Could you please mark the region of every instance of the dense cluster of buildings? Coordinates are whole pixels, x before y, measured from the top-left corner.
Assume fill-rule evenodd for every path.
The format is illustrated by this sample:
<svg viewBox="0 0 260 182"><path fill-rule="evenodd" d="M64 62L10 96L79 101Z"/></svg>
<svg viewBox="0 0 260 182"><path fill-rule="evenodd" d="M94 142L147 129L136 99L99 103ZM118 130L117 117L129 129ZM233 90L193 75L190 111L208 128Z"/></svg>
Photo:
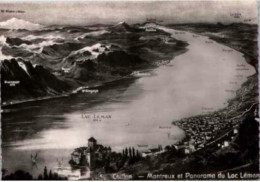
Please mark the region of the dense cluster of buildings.
<svg viewBox="0 0 260 182"><path fill-rule="evenodd" d="M195 116L196 117L185 118L175 122L174 124L184 130L186 135L185 139L174 146L177 150L182 150L184 154L189 154L196 151L201 149L210 144L215 144L219 147L227 147L231 141L238 132L237 125L238 120L230 120L226 119L224 114L221 112L215 112L211 114Z"/></svg>
<svg viewBox="0 0 260 182"><path fill-rule="evenodd" d="M156 155L160 154L166 151L165 150L162 146L163 145L158 145L158 148L153 148L149 149L146 151L142 152L142 157L144 157Z"/></svg>

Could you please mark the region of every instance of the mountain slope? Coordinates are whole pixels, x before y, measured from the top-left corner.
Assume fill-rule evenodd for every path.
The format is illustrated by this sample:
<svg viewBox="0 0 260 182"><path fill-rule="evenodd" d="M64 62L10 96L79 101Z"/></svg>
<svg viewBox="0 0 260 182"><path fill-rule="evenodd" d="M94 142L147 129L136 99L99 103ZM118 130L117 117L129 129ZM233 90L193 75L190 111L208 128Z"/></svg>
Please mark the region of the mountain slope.
<svg viewBox="0 0 260 182"><path fill-rule="evenodd" d="M128 24L124 22L121 22L117 24L118 25L113 26L110 28L112 31L119 32L142 32L143 30L133 26L129 25Z"/></svg>
<svg viewBox="0 0 260 182"><path fill-rule="evenodd" d="M21 59L16 60L12 59L10 60L5 60L1 62L1 82L2 88L1 86L2 101L5 102L11 100L18 100L31 98L35 98L41 96L56 95L64 92L69 90L70 88L66 83L58 79L52 74L47 70L42 67L43 66L37 65L33 66L30 62L25 61ZM11 82L17 82L13 87Z"/></svg>
<svg viewBox="0 0 260 182"><path fill-rule="evenodd" d="M175 56L184 52L187 45L170 37L170 35L162 31L148 32L140 28L140 25L131 25L123 22L113 26L92 27L72 26L52 26L36 31L10 31L2 28L3 35L0 38L0 44L4 46L0 49L0 58L2 66L2 97L4 101L19 102L34 98L49 96L55 96L65 92L71 92L81 86L90 86L118 79L131 74L134 71L145 69L157 66L156 62L158 61L171 59ZM14 86L9 86L10 83L4 81L21 81ZM168 44L165 40L172 41Z"/></svg>

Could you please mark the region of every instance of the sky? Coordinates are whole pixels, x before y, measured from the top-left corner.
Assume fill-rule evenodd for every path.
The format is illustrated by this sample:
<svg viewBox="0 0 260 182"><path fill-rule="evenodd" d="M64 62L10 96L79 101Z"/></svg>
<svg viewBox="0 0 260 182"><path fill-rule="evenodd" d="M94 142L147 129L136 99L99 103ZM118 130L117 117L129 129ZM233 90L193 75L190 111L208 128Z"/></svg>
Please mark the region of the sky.
<svg viewBox="0 0 260 182"><path fill-rule="evenodd" d="M143 22L148 18L155 18L158 20L162 20L166 23L188 23L207 22L214 23L219 22L224 23L243 22L247 19L251 19L250 23L257 23L257 2L253 0L235 1L155 1L55 1L57 2L45 1L35 2L29 1L10 1L2 0L0 4L0 21L4 21L14 17L37 23L44 25L74 25L105 24L112 24L123 21L130 23L136 23ZM9 9L9 13L5 11Z"/></svg>

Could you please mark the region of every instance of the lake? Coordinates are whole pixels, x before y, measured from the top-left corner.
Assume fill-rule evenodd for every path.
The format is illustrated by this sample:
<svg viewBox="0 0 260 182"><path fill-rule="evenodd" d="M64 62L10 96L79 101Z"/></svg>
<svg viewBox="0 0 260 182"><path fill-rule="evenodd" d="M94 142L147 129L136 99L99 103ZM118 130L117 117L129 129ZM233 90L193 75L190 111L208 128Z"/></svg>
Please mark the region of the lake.
<svg viewBox="0 0 260 182"><path fill-rule="evenodd" d="M152 70L147 70L135 78L128 78L106 84L100 87L98 93L84 93L62 98L38 102L34 102L8 107L2 114L2 145L3 167L10 172L19 169L32 172L35 176L42 172L45 165L50 169L58 166L57 159L63 159L64 166L68 166L70 155L74 148L86 145L88 138L92 136L96 138L98 142L105 146L110 146L115 151L121 151L125 147L134 147L140 150L145 150L160 145L164 146L175 143L182 139L185 135L183 131L170 123L181 118L201 114L204 107L214 111L227 106L227 100L235 96L235 92L248 77L255 73L255 69L245 61L243 54L223 45L210 40L206 37L187 32L177 31L163 27L158 27L170 33L174 38L189 42L188 51L176 57L167 64ZM38 153L38 167L32 167L30 155ZM238 69L241 65L245 69Z"/></svg>

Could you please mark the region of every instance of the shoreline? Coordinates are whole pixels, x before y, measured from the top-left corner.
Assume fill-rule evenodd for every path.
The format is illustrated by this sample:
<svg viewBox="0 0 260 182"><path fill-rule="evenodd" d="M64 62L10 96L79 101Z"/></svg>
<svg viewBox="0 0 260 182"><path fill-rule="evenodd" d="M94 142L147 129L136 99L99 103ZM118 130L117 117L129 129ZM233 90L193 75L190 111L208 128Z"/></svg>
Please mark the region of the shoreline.
<svg viewBox="0 0 260 182"><path fill-rule="evenodd" d="M242 54L244 58L246 63L254 68L255 72L251 75L247 76L246 80L245 80L237 90L235 90L235 96L227 100L228 105L222 108L216 110L210 111L192 116L179 119L170 123L174 126L177 127L184 132L184 137L173 145L177 148L181 148L185 154L189 154L194 153L201 150L209 145L213 145L217 142L221 141L223 138L231 142L231 138L226 139L225 135L231 135L239 125L244 117L245 113L249 113L257 102L252 103L242 115L239 115L238 109L234 109L236 113L235 116L229 113L234 111L231 107L233 106L231 101L236 101L240 99L238 93L240 91L244 88L245 83L254 84L250 78L254 78L258 75L258 71L254 65L248 59L247 53L239 49L239 50L228 44L222 41L215 40L213 36L202 34L204 33L198 33L191 30L185 30L179 29L183 31L202 36L204 36L214 41L219 44L226 46ZM214 124L220 126L216 131L211 128ZM195 122L202 122L199 128L195 129L193 127L197 126ZM216 112L219 117L217 122L213 120L216 120ZM235 123L231 121L237 117L237 122ZM178 28L169 27L174 30L179 30ZM209 127L209 120L212 120L211 122L212 125ZM226 117L222 117L223 114ZM203 130L206 131L203 134ZM210 131L210 134L207 132ZM240 103L244 101L238 102Z"/></svg>
<svg viewBox="0 0 260 182"><path fill-rule="evenodd" d="M33 102L40 101L44 101L49 100L62 98L67 97L78 94L78 91L77 93L73 93L73 91L78 89L82 87L83 87L84 90L84 87L88 89L92 89L100 87L108 83L110 83L116 81L122 80L128 78L130 78L130 75L128 75L128 76L117 79L115 79L103 82L99 84L89 86L85 85L86 86L81 86L69 92L64 93L59 95L52 96L40 97L26 100L20 101L10 101L10 103L8 104L3 104L2 102L2 108L6 107L13 106L21 104Z"/></svg>
<svg viewBox="0 0 260 182"><path fill-rule="evenodd" d="M253 83L256 83L252 81L250 82L250 77L255 77L256 73L255 73L252 75L247 77L246 81L242 83L242 85L236 91L236 95L233 97L229 99L228 99L228 106L223 107L225 108L218 109L209 113L194 115L196 116L187 117L192 119L194 119L193 118L202 116L203 117L207 116L211 119L212 118L214 118L214 113L218 112L222 111L220 112L226 111L224 110L232 111L232 107L231 109L230 106L231 104L232 106L232 102L229 102L231 100L237 100L239 103L239 100L240 98L238 93L241 88L243 88L243 85L247 85L244 83L249 82L255 84ZM131 74L128 75L117 79L116 79L104 82L103 83L93 84L93 86L86 88L89 89L93 89L101 87L108 83L125 79L130 78L139 78L139 76L135 76ZM47 100L65 97L70 97L68 96L74 95L74 93L71 93L68 95L63 95L55 97L48 98L44 98L41 100ZM169 62L174 61L174 58L173 58L169 61L163 61L164 64L158 65L156 66L164 66L168 64ZM36 100L26 101L22 102L24 103L38 101L38 99L34 99ZM180 127L178 126L176 126L182 129L185 132L184 141L186 137L186 131ZM200 150L204 151L207 147L207 144L205 144L205 147ZM231 117L229 118L234 118L232 116L234 116L231 111L231 113L229 116ZM143 70L135 70L140 73L141 72L145 70ZM242 113L238 112L235 109L235 112L240 114ZM212 130L212 135L216 135L215 134ZM16 103L15 105L21 104L23 103ZM196 151L191 154L193 154L199 151L199 150ZM155 65L155 67L151 69L155 69L157 68ZM216 137L217 139L222 137ZM252 105L252 109L253 107L255 105ZM249 113L251 111L249 108ZM240 115L235 115L239 117ZM243 115L241 115L241 118L242 118ZM224 133L224 130L221 132ZM184 53L187 51L183 51ZM9 105L9 106L13 106L13 105ZM249 90L252 91L252 90L253 89ZM82 90L78 91L81 92L81 91ZM173 123L174 122L170 123L173 124ZM226 129L225 132L226 134ZM212 140L215 141L217 140ZM249 104L248 102L247 104ZM248 108L250 107L246 107ZM185 117L184 119L186 119ZM239 118L238 120L240 120ZM232 129L231 131L233 131ZM188 126L189 128L189 125Z"/></svg>
<svg viewBox="0 0 260 182"><path fill-rule="evenodd" d="M172 28L177 30L184 31L197 34L201 36L205 36L214 41L220 44L222 44L236 51L241 53L245 59L247 63L248 64L254 67L255 70L257 74L259 74L258 69L258 54L256 55L250 54L246 52L247 50L248 49L243 49L243 47L234 45L231 45L229 41L222 39L225 38L225 34L223 33L219 33L219 36L213 35L215 34L214 32L199 30L201 31L196 31L196 29L193 29L195 28L191 26L189 30L189 28L180 26L180 28L178 25L173 27L169 26L169 28ZM232 42L232 37L231 40ZM239 39L238 42L240 41ZM250 60L251 58L251 62Z"/></svg>
<svg viewBox="0 0 260 182"><path fill-rule="evenodd" d="M253 89L250 90L250 91L247 91L247 93L243 93L241 92L244 89L246 84L254 84L255 82L251 80L254 79L256 77L257 78L258 75L258 72L256 72L255 73L247 77L246 81L241 84L241 86L235 92L236 93L234 97L227 100L228 105L223 108L214 111L210 111L210 112L202 114L194 115L195 116L186 117L181 119L174 121L171 122L171 124L177 127L182 130L184 133L185 134L184 138L175 144L172 144L176 146L185 146L186 145L185 149L189 150L189 152L185 154L190 154L196 153L209 146L216 145L217 142L223 143L224 141L228 141L228 144L232 142L232 138L235 137L237 135L237 133L235 134L235 131L239 126L242 121L246 117L246 114L250 113L250 112L255 112L251 110L254 108L255 105L258 105L258 100L256 100L257 101L252 103L250 102L251 105L242 114L239 112L239 108L236 108L235 110L231 108L235 105L233 103L234 101L238 101L238 103L244 102L243 101L240 101L241 98L240 99L239 92L241 92L243 95L247 95L248 93L253 91ZM213 131L210 132L210 136L209 135L207 135L207 132L205 136L202 131L205 130L207 131L207 128L204 128L206 125L210 125L209 123L211 122L212 125L216 124L215 125L218 124L220 127L218 131ZM207 122L204 122L204 126L202 125L202 131L189 129L192 128L192 123L195 119L196 121L202 121L202 120ZM195 145L194 145L194 148L190 148L191 145L193 145L194 143L191 144L191 140L193 142L194 138L195 135L196 137L199 136L199 137L204 135L204 140L199 140L199 145L198 146L201 146L199 147L195 150ZM219 117L219 120L217 122L214 123L212 123L212 121L209 121L210 119L214 120L216 117ZM242 53L244 57L245 56L244 53ZM247 62L247 64L253 66ZM198 134L194 134L194 132ZM247 103L247 106L249 103ZM226 137L226 136L229 136L229 137ZM210 137L210 138L207 138L207 137ZM223 147L224 147L224 144L223 144Z"/></svg>
<svg viewBox="0 0 260 182"><path fill-rule="evenodd" d="M141 72L157 68L161 66L169 64L169 62L173 61L175 57L185 53L188 50L186 45L179 50L172 50L169 54L165 55L165 59L162 58L161 60L155 60L149 64L146 68L133 70L130 74L123 76L115 76L115 78L109 79L105 81L98 81L94 84L92 80L88 83L80 85L76 88L74 88L68 91L63 93L59 93L55 95L49 95L32 98L17 100L13 100L3 101L3 98L1 106L2 108L1 113L5 107L9 107L14 106L21 104L30 103L40 101L44 101L53 99L57 99L71 96L76 94L80 92L84 89L96 89L96 88L104 86L104 85L115 81L118 81L129 78L141 77L137 75L133 75L134 72ZM168 59L167 55L170 55L171 59Z"/></svg>
<svg viewBox="0 0 260 182"><path fill-rule="evenodd" d="M239 87L236 91L235 90L236 94L233 98L228 99L227 102L231 101L229 100L234 100L238 99L238 97L237 92L243 88L244 84L250 81L249 79L252 77L258 76L259 73L257 67L255 65L248 61L248 60L250 56L252 57L252 55L247 54L246 52L234 46L232 46L229 44L223 41L221 41L217 39L213 36L210 34L209 34L202 32L196 32L192 30L187 30L182 28L176 27L167 27L166 25L166 27L171 29L183 31L202 36L204 36L219 44L221 44L228 47L233 50L238 52L242 54L247 64L251 66L255 69L255 73L251 75L247 76L246 81L245 81L241 84L240 89ZM229 106L230 108L230 104L227 104L229 105L223 108L218 109L214 111L212 111L208 113L201 114L188 117L182 118L183 119L194 118L192 117L200 116L204 117L202 116L210 115L216 112L220 112L227 109ZM174 125L175 120L172 124ZM180 119L176 121L182 120ZM175 126L180 127L176 125L175 125ZM181 129L183 130L182 127ZM256 104L255 102L254 104Z"/></svg>
<svg viewBox="0 0 260 182"><path fill-rule="evenodd" d="M136 70L132 71L132 73L128 75L118 78L112 79L102 82L95 84L93 83L88 85L84 85L65 93L59 95L51 96L39 97L25 100L19 101L13 100L15 101L8 101L8 103L7 104L3 104L6 102L2 102L1 107L1 112L3 112L2 110L6 107L16 106L22 104L30 103L40 101L45 101L49 100L62 98L69 97L73 95L79 94L82 89L98 89L98 88L110 83L126 79L132 79L141 77L142 76L134 75L132 74L135 72L145 72L168 64L172 61L173 61L175 57L185 53L187 51L186 47L185 49L180 51L176 52L171 60L163 60L157 61L148 68L144 69ZM75 91L78 90L78 92L74 93L73 92Z"/></svg>

